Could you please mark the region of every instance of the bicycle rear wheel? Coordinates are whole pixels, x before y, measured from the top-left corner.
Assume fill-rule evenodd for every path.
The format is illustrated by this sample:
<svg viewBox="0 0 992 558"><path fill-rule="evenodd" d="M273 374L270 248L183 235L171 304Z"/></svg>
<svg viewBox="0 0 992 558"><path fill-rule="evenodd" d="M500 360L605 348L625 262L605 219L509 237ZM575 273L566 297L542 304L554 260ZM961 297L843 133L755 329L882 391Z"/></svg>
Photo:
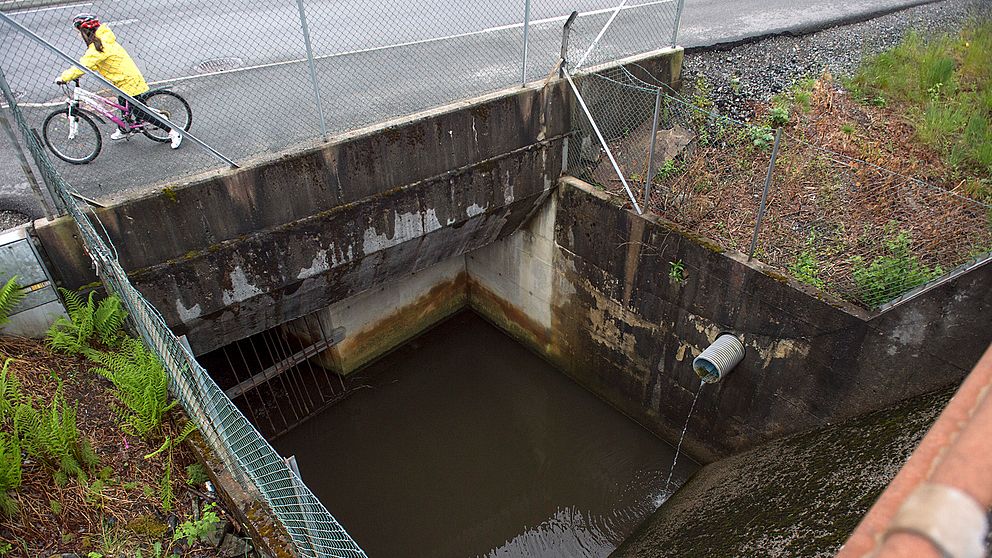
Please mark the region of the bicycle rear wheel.
<svg viewBox="0 0 992 558"><path fill-rule="evenodd" d="M146 97L143 102L152 109L187 131L191 128L192 114L189 104L179 94L166 90L154 92ZM166 131L152 122L147 122L142 129L143 134L154 141L161 142L171 141Z"/></svg>
<svg viewBox="0 0 992 558"><path fill-rule="evenodd" d="M43 138L48 148L59 158L71 164L85 164L96 158L102 147L102 139L98 127L90 117L81 111L74 111L71 118L67 107L53 112L47 116L43 124Z"/></svg>

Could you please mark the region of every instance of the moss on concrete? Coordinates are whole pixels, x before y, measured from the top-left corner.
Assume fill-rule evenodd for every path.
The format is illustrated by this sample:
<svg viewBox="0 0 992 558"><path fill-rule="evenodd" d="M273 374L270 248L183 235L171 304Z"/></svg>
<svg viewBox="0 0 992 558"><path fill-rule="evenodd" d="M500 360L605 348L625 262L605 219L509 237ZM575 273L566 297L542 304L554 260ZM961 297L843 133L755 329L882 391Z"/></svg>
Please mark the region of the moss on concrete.
<svg viewBox="0 0 992 558"><path fill-rule="evenodd" d="M833 556L911 453L951 396L949 390L906 401L894 408L865 415L849 421L778 440L704 467L636 531L610 558L776 556Z"/></svg>

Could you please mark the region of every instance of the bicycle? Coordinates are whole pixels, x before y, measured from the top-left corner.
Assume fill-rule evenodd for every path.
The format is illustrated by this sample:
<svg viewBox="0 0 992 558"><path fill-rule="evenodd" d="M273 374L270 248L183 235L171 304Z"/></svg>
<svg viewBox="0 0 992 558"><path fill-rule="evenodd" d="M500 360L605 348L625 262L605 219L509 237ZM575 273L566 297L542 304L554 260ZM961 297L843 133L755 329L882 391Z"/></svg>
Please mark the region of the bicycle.
<svg viewBox="0 0 992 558"><path fill-rule="evenodd" d="M138 121L132 116L132 107L126 101L124 105L81 88L78 79L69 84L60 84L66 96L66 106L49 114L43 122L43 136L45 144L57 157L71 164L86 164L95 159L102 149L103 140L94 118L102 124L109 120L127 133L140 132L151 140L158 142L170 142L168 132L154 122ZM192 114L189 104L181 96L167 88L156 88L142 95L144 104L160 115L188 131L192 122Z"/></svg>

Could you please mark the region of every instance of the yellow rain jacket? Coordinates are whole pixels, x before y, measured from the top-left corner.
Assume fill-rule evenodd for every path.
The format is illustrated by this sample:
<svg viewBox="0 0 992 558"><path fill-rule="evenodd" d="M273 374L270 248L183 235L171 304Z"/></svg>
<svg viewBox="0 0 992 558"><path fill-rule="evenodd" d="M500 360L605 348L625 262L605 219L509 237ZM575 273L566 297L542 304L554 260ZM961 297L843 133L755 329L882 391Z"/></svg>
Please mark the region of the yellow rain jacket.
<svg viewBox="0 0 992 558"><path fill-rule="evenodd" d="M96 29L96 37L102 42L103 52L98 51L93 44L89 45L85 53L80 60L80 64L99 73L120 89L129 95L134 96L148 91L149 87L133 60L126 51L116 40L114 33L104 24ZM60 76L60 81L68 82L85 75L83 71L74 67L63 72Z"/></svg>

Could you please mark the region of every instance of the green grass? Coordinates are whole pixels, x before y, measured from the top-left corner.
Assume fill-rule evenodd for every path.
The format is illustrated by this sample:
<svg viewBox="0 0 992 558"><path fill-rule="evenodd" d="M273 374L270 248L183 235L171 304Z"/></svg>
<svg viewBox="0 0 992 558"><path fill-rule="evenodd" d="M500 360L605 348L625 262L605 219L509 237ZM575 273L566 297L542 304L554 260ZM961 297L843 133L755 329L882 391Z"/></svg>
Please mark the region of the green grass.
<svg viewBox="0 0 992 558"><path fill-rule="evenodd" d="M866 60L857 74L848 82L848 86L859 99L870 104L887 104L906 114L916 131L918 141L936 150L955 173L992 177L992 54L992 21L970 23L957 35L945 35L926 41L919 34L911 33L895 48Z"/></svg>

